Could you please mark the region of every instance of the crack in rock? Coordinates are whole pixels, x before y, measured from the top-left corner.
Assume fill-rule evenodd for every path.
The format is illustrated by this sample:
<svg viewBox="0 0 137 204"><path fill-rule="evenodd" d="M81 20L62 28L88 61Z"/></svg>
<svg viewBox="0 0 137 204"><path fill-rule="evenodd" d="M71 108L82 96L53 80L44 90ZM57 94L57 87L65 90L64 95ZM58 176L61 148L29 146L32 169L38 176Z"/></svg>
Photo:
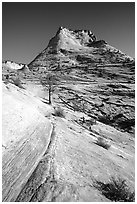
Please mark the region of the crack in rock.
<svg viewBox="0 0 137 204"><path fill-rule="evenodd" d="M21 201L25 202L26 201L30 201L33 196L43 181L44 180L48 180L49 177L51 177L51 171L50 173L51 168L52 156L50 154L51 147L53 142L55 138L55 136L54 127L53 129L50 141L46 151L43 156L44 156L43 158L38 164L36 168L32 174L23 188L19 194L16 200L16 202L21 202Z"/></svg>
<svg viewBox="0 0 137 204"><path fill-rule="evenodd" d="M52 133L50 142L48 147L46 151L43 156L42 160L41 160L32 174L25 185L22 189L15 201L16 202L36 202L49 201L54 202L61 199L65 200L67 199L69 200L73 198L73 200L77 200L78 199L76 191L74 186L73 185L60 180L56 179L55 174L54 156L55 146L55 139L56 137L55 132L53 127L53 131Z"/></svg>

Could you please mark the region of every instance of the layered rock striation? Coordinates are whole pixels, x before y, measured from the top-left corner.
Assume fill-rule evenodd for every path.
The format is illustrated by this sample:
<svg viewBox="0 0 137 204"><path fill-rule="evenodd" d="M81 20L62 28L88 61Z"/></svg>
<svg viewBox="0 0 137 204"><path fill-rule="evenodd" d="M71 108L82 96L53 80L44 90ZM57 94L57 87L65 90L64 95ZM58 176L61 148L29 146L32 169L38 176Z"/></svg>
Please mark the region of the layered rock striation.
<svg viewBox="0 0 137 204"><path fill-rule="evenodd" d="M102 40L97 40L96 36L94 35L92 31L86 30L74 30L74 31L66 28L60 27L57 32L55 36L50 40L48 45L47 48L42 51L29 65L30 69L43 66L46 69L51 69L54 63L54 68L60 66L60 67L67 66L74 66L72 65L80 66L83 60L79 60L79 55L82 59L83 55L87 59L89 60L85 60L88 64L97 63L122 63L126 61L131 62L129 61L133 61L133 59L125 54L123 53L119 50L109 45L106 41Z"/></svg>
<svg viewBox="0 0 137 204"><path fill-rule="evenodd" d="M3 178L2 183L3 202L100 202L121 201L134 201L135 167L135 149L134 145L135 115L135 60L110 45L103 40L97 40L96 36L91 31L85 30L71 30L66 28L60 27L55 35L49 42L48 46L31 62L23 67L15 63L11 63L3 62L2 69L3 91L3 143L2 170ZM118 192L115 199L110 192L104 195L101 186L97 186L97 183L106 187L112 178L118 182ZM48 104L49 96L47 78L48 74L55 76L56 83L52 83L51 98L51 105ZM127 185L125 194L125 181Z"/></svg>

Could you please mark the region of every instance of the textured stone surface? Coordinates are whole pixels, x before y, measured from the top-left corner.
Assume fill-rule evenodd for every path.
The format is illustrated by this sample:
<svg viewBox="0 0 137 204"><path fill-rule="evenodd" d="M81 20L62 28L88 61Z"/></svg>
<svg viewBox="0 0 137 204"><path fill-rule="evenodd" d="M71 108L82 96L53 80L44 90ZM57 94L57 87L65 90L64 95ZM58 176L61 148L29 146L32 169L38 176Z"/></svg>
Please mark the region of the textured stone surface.
<svg viewBox="0 0 137 204"><path fill-rule="evenodd" d="M13 86L4 86L3 91L3 134L2 147L3 145L2 169L3 201L15 201L16 197L20 191L22 187L22 185L26 182L30 175L36 167L42 156L46 150L50 141L50 137L52 130L52 125L44 116L40 114L36 107L35 98L33 102L29 94L23 92Z"/></svg>
<svg viewBox="0 0 137 204"><path fill-rule="evenodd" d="M97 63L118 63L128 61L130 62L134 59L130 57L123 53L119 50L109 45L103 40L96 40L96 38L92 31L84 30L76 30L74 31L69 29L63 28L59 28L59 29L56 34L50 41L46 49L45 49L28 65L30 69L38 70L37 69L37 67L45 67L45 69L48 69L48 66L52 67L57 68L59 63L61 67L68 67L73 65L80 66L85 63ZM85 59L83 63L82 64L82 60L78 60L78 56L83 56L81 57Z"/></svg>
<svg viewBox="0 0 137 204"><path fill-rule="evenodd" d="M95 144L98 135L92 132L87 131L76 123L74 121L52 117L51 119L54 124L54 132L52 136L52 141L49 150L45 153L43 158L20 193L16 201L23 202L33 201L37 202L48 201L69 202L73 201L86 202L95 202L99 201L106 202L110 200L101 195L99 191L93 186L94 179L100 180L104 182L109 180L110 176L121 176L127 181L131 188L134 188L134 150L123 147L122 144L118 138L115 138L116 142L112 141L110 142L111 146L109 150L107 150ZM126 135L121 133L113 128L111 129L107 126L99 124L98 125L102 130L102 135L104 132L106 137L111 135L112 139L118 133L121 139L125 140L125 136L127 137L127 141L130 138L128 134ZM68 112L67 115L71 117L72 112ZM98 129L97 125L95 125L96 128Z"/></svg>
<svg viewBox="0 0 137 204"><path fill-rule="evenodd" d="M134 140L135 120L135 60L123 53L119 50L109 45L103 40L97 40L92 31L80 30L72 30L61 27L50 41L46 49L41 52L24 70L15 70L11 67L3 66L3 79L4 83L3 92L3 191L3 201L30 202L77 202L110 202L93 184L95 180L106 182L113 176L125 179L131 191L134 191L135 175L135 162L134 158L135 154ZM48 72L52 73L58 78L59 82L54 88L52 95L52 105L48 106L48 90L46 86L41 83L41 79L45 77ZM63 108L64 118L58 117L55 113L56 107ZM97 144L98 139L107 143L109 148L107 149Z"/></svg>

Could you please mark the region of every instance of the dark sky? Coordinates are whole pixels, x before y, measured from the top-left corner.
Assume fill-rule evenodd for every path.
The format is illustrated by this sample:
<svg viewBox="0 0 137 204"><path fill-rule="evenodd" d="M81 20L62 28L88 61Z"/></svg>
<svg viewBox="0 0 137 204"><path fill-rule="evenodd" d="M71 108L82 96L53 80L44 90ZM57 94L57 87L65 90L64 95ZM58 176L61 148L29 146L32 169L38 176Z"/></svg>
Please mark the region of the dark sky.
<svg viewBox="0 0 137 204"><path fill-rule="evenodd" d="M49 41L55 34L59 26L74 29L88 29L93 31L96 36L98 40L101 39L105 40L111 45L121 50L129 55L133 57L135 56L135 15L135 4L132 2L116 2L112 3L112 2L107 3L101 2L84 2L43 2L39 3L33 2L6 2L2 4L2 38L3 60L9 59L15 61L19 62L28 63L33 60L36 55L46 47Z"/></svg>

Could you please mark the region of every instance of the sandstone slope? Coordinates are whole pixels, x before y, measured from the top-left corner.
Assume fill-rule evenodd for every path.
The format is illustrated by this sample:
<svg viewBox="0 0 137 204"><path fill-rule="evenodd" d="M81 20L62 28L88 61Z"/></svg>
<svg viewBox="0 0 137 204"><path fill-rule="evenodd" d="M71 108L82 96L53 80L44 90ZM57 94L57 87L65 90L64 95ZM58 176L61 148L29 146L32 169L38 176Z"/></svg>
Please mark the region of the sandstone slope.
<svg viewBox="0 0 137 204"><path fill-rule="evenodd" d="M50 137L52 130L52 125L49 120L44 117L44 111L41 115L39 111L40 101L32 96L28 93L13 85L9 84L7 85L3 84L3 106L2 104L3 112L2 116L3 122L3 127L2 132L3 136L2 140L3 154L2 161L3 159L2 171L3 197L3 201L15 201L15 200L23 185L27 180L36 167L42 156L48 146L50 141ZM46 115L48 115L48 107L47 111ZM45 106L40 108L46 108Z"/></svg>
<svg viewBox="0 0 137 204"><path fill-rule="evenodd" d="M3 201L30 202L44 202L48 201L67 202L73 201L90 202L108 202L113 201L102 194L94 184L97 181L108 182L111 177L120 178L124 179L131 191L134 191L135 175L134 157L135 153L134 144L135 116L135 90L134 86L135 78L135 60L108 44L103 40L98 40L92 31L84 30L72 30L60 27L56 34L50 41L48 45L35 59L22 69L13 69L13 67L3 65L3 82L4 80L3 98ZM52 104L48 106L48 87L41 82L48 73L55 75L59 82L54 84L54 90L52 94ZM55 114L57 106L62 109L63 114L60 118ZM100 138L108 145L108 149L103 147L97 143Z"/></svg>

